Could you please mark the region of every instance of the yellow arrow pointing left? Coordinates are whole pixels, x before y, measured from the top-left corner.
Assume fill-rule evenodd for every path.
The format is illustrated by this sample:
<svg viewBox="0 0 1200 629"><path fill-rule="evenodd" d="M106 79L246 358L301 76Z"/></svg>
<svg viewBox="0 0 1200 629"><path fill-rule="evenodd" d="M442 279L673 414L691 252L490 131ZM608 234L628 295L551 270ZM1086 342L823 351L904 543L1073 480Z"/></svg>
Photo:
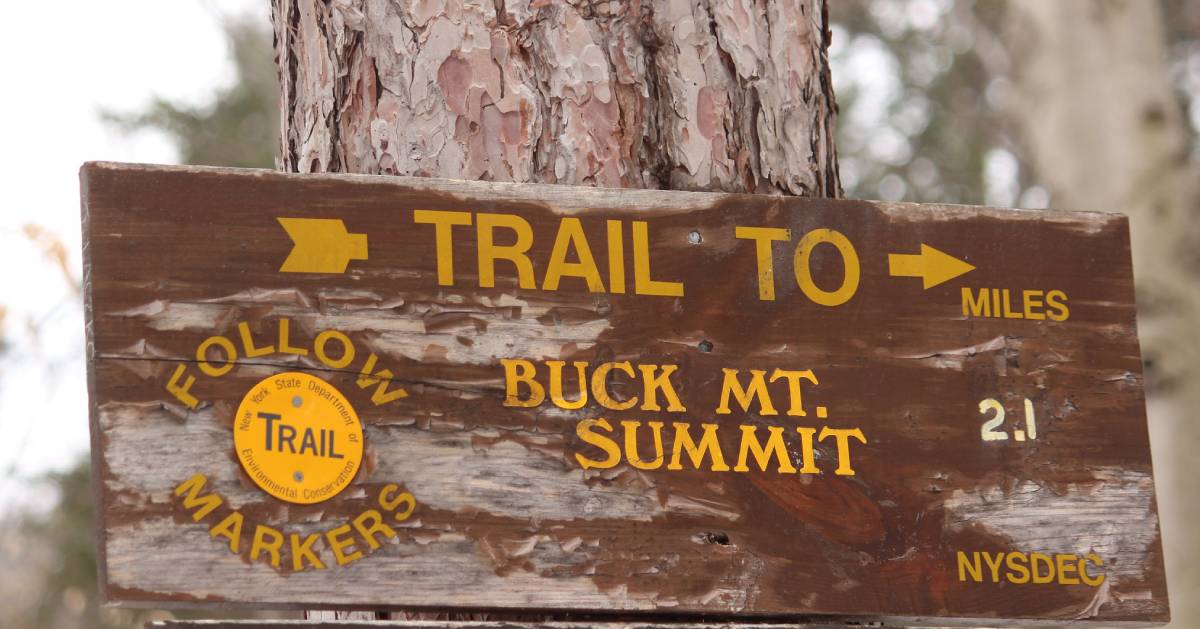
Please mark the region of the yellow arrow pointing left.
<svg viewBox="0 0 1200 629"><path fill-rule="evenodd" d="M366 234L349 233L341 219L276 218L294 243L293 249L280 268L280 272L303 273L343 273L351 260L368 260L368 242Z"/></svg>

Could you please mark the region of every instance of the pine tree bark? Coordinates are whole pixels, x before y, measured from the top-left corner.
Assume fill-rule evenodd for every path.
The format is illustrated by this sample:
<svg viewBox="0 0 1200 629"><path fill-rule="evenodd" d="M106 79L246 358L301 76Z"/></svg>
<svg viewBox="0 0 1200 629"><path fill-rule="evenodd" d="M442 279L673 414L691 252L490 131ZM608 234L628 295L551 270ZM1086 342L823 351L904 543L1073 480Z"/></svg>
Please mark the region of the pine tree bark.
<svg viewBox="0 0 1200 629"><path fill-rule="evenodd" d="M1055 208L1122 212L1129 215L1138 298L1139 331L1144 359L1159 511L1172 591L1193 591L1200 581L1194 567L1200 559L1200 546L1193 532L1200 508L1195 490L1194 457L1200 438L1200 423L1193 418L1200 401L1200 327L1200 229L1200 170L1189 157L1187 124L1170 85L1165 31L1159 3L1123 0L1100 3L1089 0L1018 0L1009 4L1008 49L1013 52L1013 117L1040 183L1048 188ZM1200 622L1200 599L1178 595L1172 599L1173 625L1191 627Z"/></svg>
<svg viewBox="0 0 1200 629"><path fill-rule="evenodd" d="M272 0L272 17L281 87L281 167L297 173L338 172L640 188L731 191L830 197L841 195L833 136L836 109L827 56L829 37L826 0Z"/></svg>
<svg viewBox="0 0 1200 629"><path fill-rule="evenodd" d="M273 0L273 20L282 87L282 166L288 171L419 175L469 179L626 187L717 190L835 196L840 192L833 142L834 101L827 59L826 7L823 0L632 0L563 2L486 0Z"/></svg>

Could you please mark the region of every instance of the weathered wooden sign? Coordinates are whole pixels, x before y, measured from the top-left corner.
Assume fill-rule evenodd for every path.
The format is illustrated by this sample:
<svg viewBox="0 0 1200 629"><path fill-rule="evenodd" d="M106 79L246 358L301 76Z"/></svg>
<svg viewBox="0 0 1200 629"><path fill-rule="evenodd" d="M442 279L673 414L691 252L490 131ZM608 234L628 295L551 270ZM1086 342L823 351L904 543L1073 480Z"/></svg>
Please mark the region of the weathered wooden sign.
<svg viewBox="0 0 1200 629"><path fill-rule="evenodd" d="M105 593L116 604L529 610L766 619L846 617L944 625L1017 621L1153 624L1168 620L1168 607L1143 397L1127 224L1124 216L752 196L99 164L82 169L93 443Z"/></svg>

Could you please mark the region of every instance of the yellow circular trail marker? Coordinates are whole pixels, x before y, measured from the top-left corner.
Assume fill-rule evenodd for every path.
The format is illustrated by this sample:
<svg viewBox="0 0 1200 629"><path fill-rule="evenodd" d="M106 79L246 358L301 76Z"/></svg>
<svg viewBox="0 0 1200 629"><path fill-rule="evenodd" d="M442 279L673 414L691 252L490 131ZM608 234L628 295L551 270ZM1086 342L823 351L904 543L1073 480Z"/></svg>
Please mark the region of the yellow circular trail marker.
<svg viewBox="0 0 1200 629"><path fill-rule="evenodd" d="M237 410L234 428L234 442L238 457L245 471L260 488L276 498L292 503L311 504L332 498L350 484L361 465L363 445L362 427L354 408L341 392L321 378L301 372L287 372L270 376L257 383L243 398Z"/></svg>

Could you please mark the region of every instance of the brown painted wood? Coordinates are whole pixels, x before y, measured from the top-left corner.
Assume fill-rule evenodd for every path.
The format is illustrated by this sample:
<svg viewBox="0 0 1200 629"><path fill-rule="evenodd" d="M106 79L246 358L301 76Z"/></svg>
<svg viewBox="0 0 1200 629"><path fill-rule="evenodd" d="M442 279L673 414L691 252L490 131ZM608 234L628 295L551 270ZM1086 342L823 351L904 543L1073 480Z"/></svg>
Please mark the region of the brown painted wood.
<svg viewBox="0 0 1200 629"><path fill-rule="evenodd" d="M739 195L501 184L393 177L291 175L262 171L96 164L82 169L93 447L99 505L101 566L107 600L124 605L381 608L620 613L733 620L831 617L915 624L1157 624L1169 618L1147 434L1126 218L1116 215ZM256 382L287 370L315 374L344 394L364 424L364 460L350 487L327 501L301 506L270 497L244 472L233 446L235 411ZM548 360L678 365L670 379L686 412L604 409L593 396L582 409L506 407L504 359L533 359L544 384ZM439 287L434 226L413 222L417 209L514 215L531 224L535 289L518 288L513 263L498 262L495 288L479 288L474 226L454 228L455 285ZM388 483L412 493L418 506L377 551L351 534L363 558L340 567L324 539L313 546L328 567L295 571L286 546L279 569L250 554L257 525L300 536L333 529L374 508ZM804 468L803 429L860 429L867 443L850 442L851 476L834 473L842 457L832 438L812 444L816 473L780 473L779 458L741 472L700 469L672 453L676 422L687 423L694 439L711 423L730 467L737 462L743 426L765 441L771 428L783 429L788 460ZM841 306L818 306L797 287L792 253L803 235L824 227L845 235L861 263L861 282ZM605 221L623 220L626 293L590 292L583 279L566 277L557 291L540 289L562 218L579 217L607 290L611 286ZM369 254L340 273L280 273L293 246L279 218L341 219L350 233L367 234ZM289 320L291 345L309 349L324 329L342 331L357 349L354 362L335 370L314 357L274 352L239 361L220 378L201 373L195 350L208 336L225 336L244 354L238 326L244 322L256 347L277 343L280 320ZM791 414L786 380L768 384L777 415L756 404L719 415L724 370L812 370L819 384L801 380L803 417ZM648 465L582 469L580 459L603 461L606 452L579 437L580 422L598 417L612 422L614 445L623 446L623 422L641 421L635 444ZM914 255L925 243L976 268L926 290L920 277L893 276L888 254ZM1001 563L997 584L979 553L1062 558L1068 582L1020 583L1020 572ZM735 226L789 228L791 241L774 243L775 300L761 300L755 242L735 237ZM632 221L646 221L653 280L683 282L683 297L634 294ZM224 502L197 522L173 490L198 473ZM1009 318L964 314L962 289L1007 289ZM813 283L827 292L841 283L844 265L831 244L812 252ZM1032 315L1051 290L1064 291L1068 319L1025 319L1024 291L1034 291ZM980 403L992 397L1007 411L1002 441L982 441ZM245 522L237 552L211 530L236 510ZM194 378L192 410L166 390L179 365ZM606 388L616 401L645 396L641 384L611 373ZM371 352L393 375L360 388L358 371ZM1027 398L1036 412L1037 439L1016 440ZM404 398L376 406L370 397L379 382L408 390ZM1083 566L1101 584L1070 583L1083 556L1104 561ZM650 421L663 422L664 460L655 461ZM980 558L978 580L959 563ZM512 233L497 229L497 244L512 243Z"/></svg>
<svg viewBox="0 0 1200 629"><path fill-rule="evenodd" d="M403 620L357 621L265 620L172 620L148 622L145 627L156 629L285 629L300 628L323 629L846 629L847 623L732 623L719 622L697 623L675 622L618 622L614 621L570 622L429 621ZM871 628L886 629L895 625L871 624Z"/></svg>

